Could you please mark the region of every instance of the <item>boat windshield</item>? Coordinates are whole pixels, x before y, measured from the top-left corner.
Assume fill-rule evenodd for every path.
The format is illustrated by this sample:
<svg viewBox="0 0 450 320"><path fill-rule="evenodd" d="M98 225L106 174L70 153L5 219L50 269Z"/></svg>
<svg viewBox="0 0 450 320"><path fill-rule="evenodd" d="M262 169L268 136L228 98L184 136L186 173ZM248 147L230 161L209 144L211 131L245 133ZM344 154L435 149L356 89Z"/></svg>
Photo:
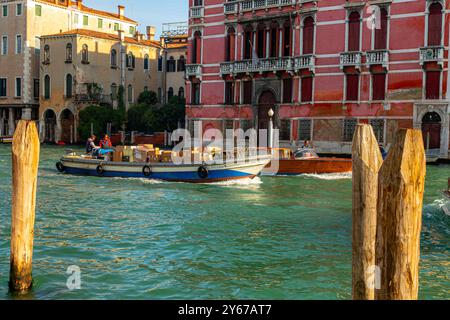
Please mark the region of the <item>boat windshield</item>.
<svg viewBox="0 0 450 320"><path fill-rule="evenodd" d="M318 154L316 153L314 149L310 148L300 148L302 149L298 149L294 154L294 158L297 159L304 159L319 158Z"/></svg>

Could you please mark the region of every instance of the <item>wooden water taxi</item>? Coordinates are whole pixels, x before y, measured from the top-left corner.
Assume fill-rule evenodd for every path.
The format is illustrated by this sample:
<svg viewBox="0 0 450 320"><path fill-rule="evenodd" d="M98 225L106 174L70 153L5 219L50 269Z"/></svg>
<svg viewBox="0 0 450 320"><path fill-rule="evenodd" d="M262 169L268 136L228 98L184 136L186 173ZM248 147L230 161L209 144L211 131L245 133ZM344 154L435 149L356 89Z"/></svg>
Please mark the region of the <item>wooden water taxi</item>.
<svg viewBox="0 0 450 320"><path fill-rule="evenodd" d="M172 151L146 151L134 149L131 154L125 148L122 154L129 154L118 158L116 156L110 157L102 157L91 155L81 155L71 152L62 157L56 165L58 171L68 174L105 177L144 178L177 182L200 183L208 183L256 177L271 160L271 155L247 157L241 159L231 160L214 159L208 154L208 159L203 158L200 164L176 164L171 161Z"/></svg>
<svg viewBox="0 0 450 320"><path fill-rule="evenodd" d="M443 211L449 216L450 216L450 178L448 178L448 185L447 190L443 191L443 194L447 201L444 205L443 207Z"/></svg>
<svg viewBox="0 0 450 320"><path fill-rule="evenodd" d="M352 171L352 160L344 158L320 158L312 148L301 148L294 152L289 149L279 148L281 149L273 149L274 154L274 158L272 161L278 161L278 167L276 164L272 165L272 163L266 166L262 172L262 174L274 175L288 175L311 174L347 173Z"/></svg>

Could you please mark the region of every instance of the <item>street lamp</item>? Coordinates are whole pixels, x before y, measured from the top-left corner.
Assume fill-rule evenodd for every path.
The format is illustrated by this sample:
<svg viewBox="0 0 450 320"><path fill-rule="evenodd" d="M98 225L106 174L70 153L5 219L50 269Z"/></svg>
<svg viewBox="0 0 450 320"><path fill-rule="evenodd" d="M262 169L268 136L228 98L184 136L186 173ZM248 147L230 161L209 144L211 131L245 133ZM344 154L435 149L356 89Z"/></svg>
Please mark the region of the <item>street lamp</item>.
<svg viewBox="0 0 450 320"><path fill-rule="evenodd" d="M273 120L274 112L272 108L268 111L269 120L268 131L268 146L271 150L273 147Z"/></svg>

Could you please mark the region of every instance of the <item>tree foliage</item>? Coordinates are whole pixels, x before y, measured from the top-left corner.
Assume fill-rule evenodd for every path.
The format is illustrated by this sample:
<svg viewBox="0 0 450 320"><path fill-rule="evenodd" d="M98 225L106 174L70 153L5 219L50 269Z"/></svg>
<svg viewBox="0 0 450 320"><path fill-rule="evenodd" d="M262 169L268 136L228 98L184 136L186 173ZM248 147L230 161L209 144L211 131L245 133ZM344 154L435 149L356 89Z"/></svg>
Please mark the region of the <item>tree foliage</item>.
<svg viewBox="0 0 450 320"><path fill-rule="evenodd" d="M137 101L139 105L140 104L151 105L156 105L158 102L157 94L153 91L143 91L139 96Z"/></svg>
<svg viewBox="0 0 450 320"><path fill-rule="evenodd" d="M92 105L87 107L79 112L79 122L78 129L80 137L84 140L88 138L91 132L91 122L93 125L93 131L95 135L100 136L106 133L108 123L112 123L112 130L115 131L120 130L121 125L126 120L124 119L125 113L121 110L115 110L108 106L104 106Z"/></svg>
<svg viewBox="0 0 450 320"><path fill-rule="evenodd" d="M185 116L185 100L175 96L170 99L169 103L161 106L153 104L141 103L131 107L128 111L128 125L127 127L129 131L137 131L145 133L161 132L166 130L171 131L177 129L180 122L183 123Z"/></svg>

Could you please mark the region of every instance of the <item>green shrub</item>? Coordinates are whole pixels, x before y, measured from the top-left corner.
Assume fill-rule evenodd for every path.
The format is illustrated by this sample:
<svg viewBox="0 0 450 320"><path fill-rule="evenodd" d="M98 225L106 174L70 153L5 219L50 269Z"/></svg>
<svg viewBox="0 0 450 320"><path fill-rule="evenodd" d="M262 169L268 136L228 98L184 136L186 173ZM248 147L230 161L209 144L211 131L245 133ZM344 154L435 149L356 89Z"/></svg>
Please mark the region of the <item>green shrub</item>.
<svg viewBox="0 0 450 320"><path fill-rule="evenodd" d="M91 105L80 111L79 116L79 120L78 131L81 139L86 140L90 136L91 130L91 122L93 125L93 131L95 135L99 137L106 133L108 123L112 123L112 132L118 131L125 120L125 115L123 110L115 110L110 107L105 106Z"/></svg>

